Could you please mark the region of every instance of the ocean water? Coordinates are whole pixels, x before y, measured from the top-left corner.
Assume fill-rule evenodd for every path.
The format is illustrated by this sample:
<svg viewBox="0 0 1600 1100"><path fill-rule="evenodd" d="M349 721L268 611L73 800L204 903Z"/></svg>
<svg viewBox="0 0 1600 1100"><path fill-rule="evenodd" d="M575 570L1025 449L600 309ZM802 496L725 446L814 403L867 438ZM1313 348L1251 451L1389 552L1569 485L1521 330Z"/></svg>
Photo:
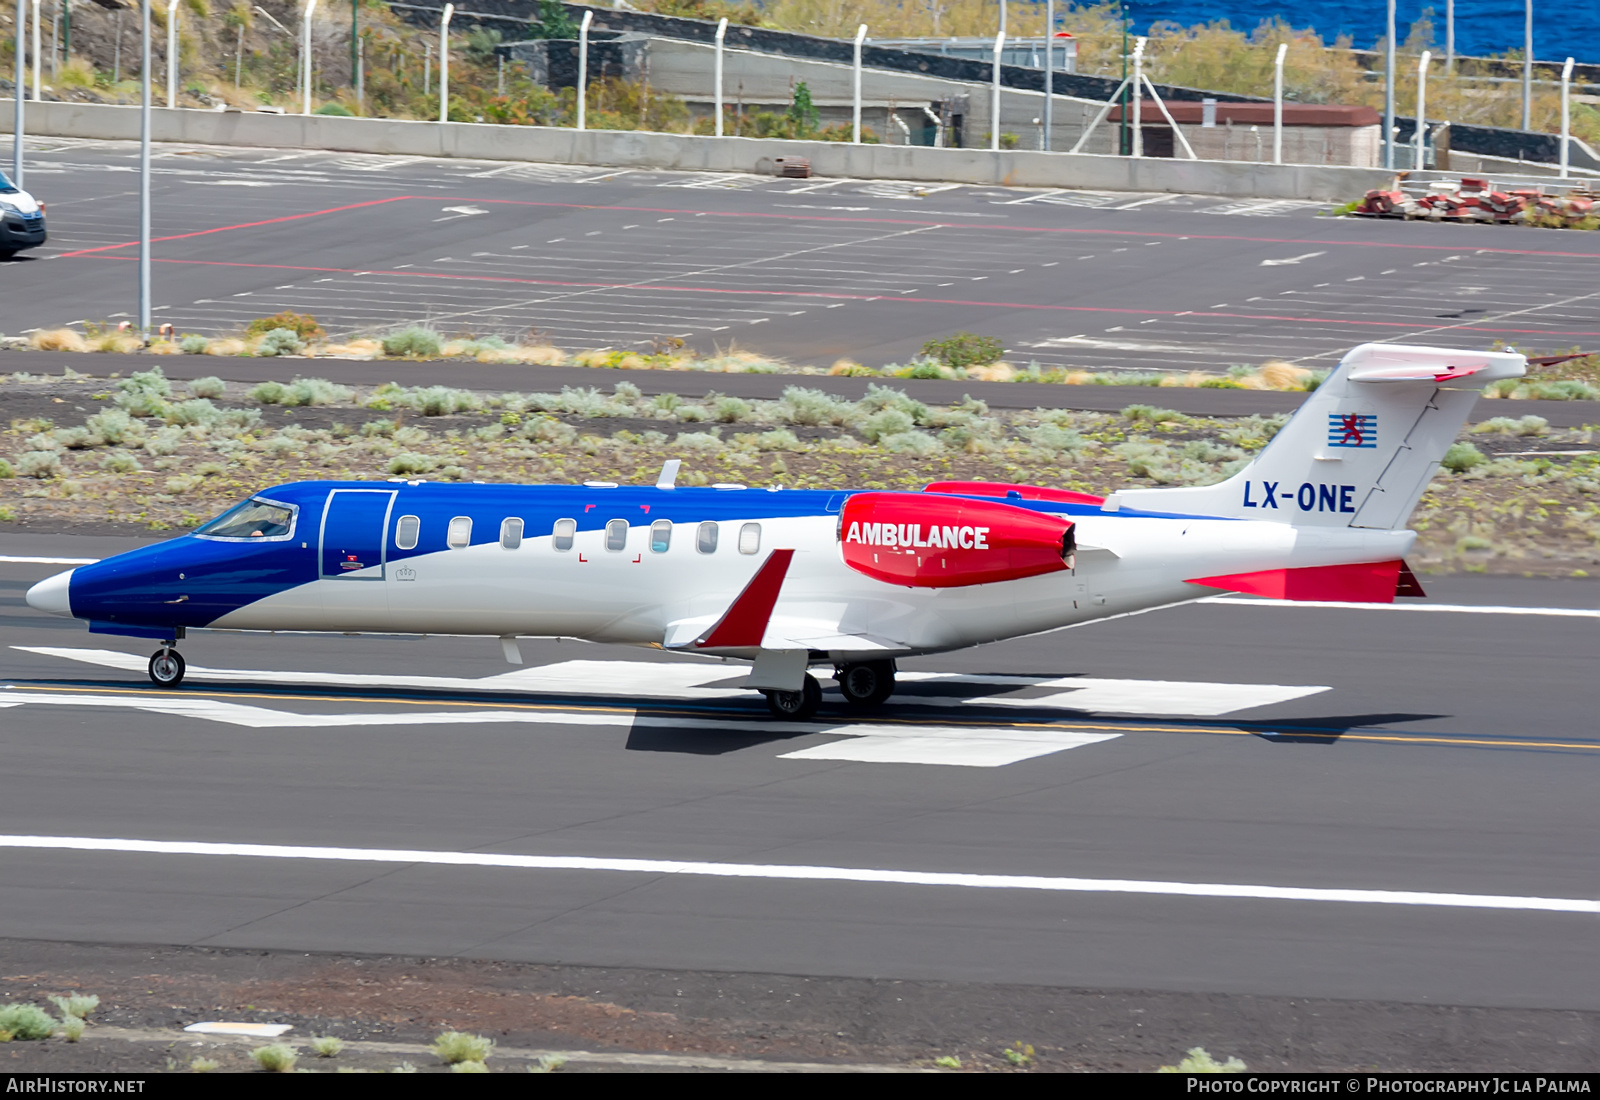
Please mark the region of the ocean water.
<svg viewBox="0 0 1600 1100"><path fill-rule="evenodd" d="M1370 47L1385 33L1387 0L1366 0L1356 4L1317 0L1300 0L1292 6L1263 0L1127 0L1129 15L1140 32L1159 21L1172 21L1185 26L1225 19L1236 29L1252 30L1264 20L1280 15L1297 28L1312 27L1329 43L1339 34L1348 35L1357 47ZM1581 62L1600 63L1600 0L1534 0L1534 58L1559 61L1571 55ZM1518 0L1455 0L1455 42L1457 55L1485 56L1523 47L1525 6ZM1396 14L1399 39L1404 41L1410 27L1428 7L1434 11L1435 38L1441 56L1445 37L1445 1L1398 0Z"/></svg>

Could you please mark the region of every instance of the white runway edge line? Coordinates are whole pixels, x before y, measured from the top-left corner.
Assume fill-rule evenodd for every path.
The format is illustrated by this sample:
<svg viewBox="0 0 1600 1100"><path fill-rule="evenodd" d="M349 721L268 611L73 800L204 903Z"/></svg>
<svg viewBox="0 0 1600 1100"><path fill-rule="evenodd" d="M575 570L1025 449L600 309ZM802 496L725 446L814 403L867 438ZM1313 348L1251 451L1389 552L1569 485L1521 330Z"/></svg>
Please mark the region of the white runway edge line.
<svg viewBox="0 0 1600 1100"><path fill-rule="evenodd" d="M1600 914L1600 900L1411 891L1344 889L938 872L797 865L782 865L411 850L402 850L48 836L0 835L0 848L420 864L536 870L570 870L782 880L827 881L1056 892L1113 893L1241 899L1329 902Z"/></svg>
<svg viewBox="0 0 1600 1100"><path fill-rule="evenodd" d="M1298 601L1277 599L1218 596L1206 598L1198 602L1202 603L1260 607L1301 608L1320 608L1354 610L1379 610L1508 615L1522 615L1587 618L1600 618L1600 609L1461 605L1387 604L1354 603L1334 601Z"/></svg>
<svg viewBox="0 0 1600 1100"><path fill-rule="evenodd" d="M50 564L71 565L78 565L93 564L102 559L29 556L10 556L0 555L0 563Z"/></svg>

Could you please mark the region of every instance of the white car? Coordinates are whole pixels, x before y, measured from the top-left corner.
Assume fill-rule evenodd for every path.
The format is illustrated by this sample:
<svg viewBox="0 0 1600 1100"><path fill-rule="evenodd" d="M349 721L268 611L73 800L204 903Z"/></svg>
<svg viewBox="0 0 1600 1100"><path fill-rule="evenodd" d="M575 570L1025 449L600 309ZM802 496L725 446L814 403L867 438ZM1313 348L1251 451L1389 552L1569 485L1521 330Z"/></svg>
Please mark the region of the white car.
<svg viewBox="0 0 1600 1100"><path fill-rule="evenodd" d="M47 240L45 206L28 193L17 188L4 174L0 172L0 259L6 259L18 251L39 246Z"/></svg>

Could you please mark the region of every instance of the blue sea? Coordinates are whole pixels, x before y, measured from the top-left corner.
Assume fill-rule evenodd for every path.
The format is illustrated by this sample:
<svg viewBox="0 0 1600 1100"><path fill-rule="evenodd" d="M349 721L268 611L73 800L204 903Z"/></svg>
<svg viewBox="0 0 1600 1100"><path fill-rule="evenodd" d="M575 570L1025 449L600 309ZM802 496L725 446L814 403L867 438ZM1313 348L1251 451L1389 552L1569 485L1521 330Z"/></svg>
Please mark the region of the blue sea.
<svg viewBox="0 0 1600 1100"><path fill-rule="evenodd" d="M1385 32L1387 0L1366 0L1358 5L1327 0L1303 0L1293 5L1246 0L1126 0L1129 13L1140 33L1158 21L1172 21L1185 26L1225 19L1236 29L1251 31L1262 21L1279 15L1296 28L1312 27L1330 44L1337 35L1348 35L1357 47L1371 47ZM1570 55L1581 62L1600 63L1600 3L1595 0L1534 0L1534 58L1559 61ZM1523 47L1525 5L1519 0L1455 0L1455 42L1457 55L1485 56ZM1398 0L1396 14L1399 40L1404 41L1411 25L1430 7L1432 12L1438 51L1442 51L1445 38L1445 3Z"/></svg>

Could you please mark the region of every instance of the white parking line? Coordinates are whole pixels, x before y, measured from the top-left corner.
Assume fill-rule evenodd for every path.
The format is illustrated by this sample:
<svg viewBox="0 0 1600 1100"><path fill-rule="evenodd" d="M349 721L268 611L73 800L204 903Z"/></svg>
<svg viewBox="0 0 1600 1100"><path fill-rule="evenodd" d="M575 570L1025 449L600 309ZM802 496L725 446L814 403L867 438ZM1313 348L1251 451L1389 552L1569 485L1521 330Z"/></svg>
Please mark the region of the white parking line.
<svg viewBox="0 0 1600 1100"><path fill-rule="evenodd" d="M1600 914L1600 901L1588 899L1347 888L1329 888L1025 875L982 874L825 866L509 854L484 852L387 849L54 836L0 835L0 848L44 850L414 864L536 870L589 871L777 880L820 881L1058 892L1136 894L1228 899L1324 902Z"/></svg>

